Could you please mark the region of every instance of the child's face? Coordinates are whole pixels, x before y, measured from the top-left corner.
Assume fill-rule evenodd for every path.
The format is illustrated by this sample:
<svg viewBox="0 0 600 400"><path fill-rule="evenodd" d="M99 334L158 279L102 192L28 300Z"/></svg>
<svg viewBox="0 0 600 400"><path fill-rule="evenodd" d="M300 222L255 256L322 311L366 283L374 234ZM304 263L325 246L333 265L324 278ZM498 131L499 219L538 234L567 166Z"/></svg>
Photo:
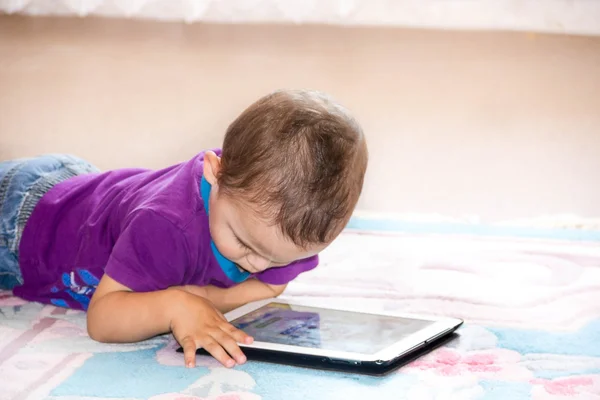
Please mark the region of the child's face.
<svg viewBox="0 0 600 400"><path fill-rule="evenodd" d="M243 269L252 273L257 273L272 267L283 266L295 261L313 256L324 249L326 245L313 246L308 249L300 248L284 237L278 228L258 218L250 206L239 201L233 201L226 196L218 193L218 188L212 187L210 198L210 209L209 220L211 235L216 246L223 256L237 264Z"/></svg>
<svg viewBox="0 0 600 400"><path fill-rule="evenodd" d="M209 223L212 240L222 255L248 272L257 273L272 267L284 266L298 260L311 257L322 251L328 244L312 246L306 249L297 246L283 235L278 227L259 217L251 205L239 200L235 200L220 192L216 177L220 167L220 159L214 152L207 152L204 161L204 178L212 185L209 202Z"/></svg>

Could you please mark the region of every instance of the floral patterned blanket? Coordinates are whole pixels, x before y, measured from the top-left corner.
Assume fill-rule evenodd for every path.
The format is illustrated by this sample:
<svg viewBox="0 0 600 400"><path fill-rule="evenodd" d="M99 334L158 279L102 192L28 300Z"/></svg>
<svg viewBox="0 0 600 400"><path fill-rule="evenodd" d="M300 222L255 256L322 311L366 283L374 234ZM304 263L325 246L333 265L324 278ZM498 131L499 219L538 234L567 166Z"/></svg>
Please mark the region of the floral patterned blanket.
<svg viewBox="0 0 600 400"><path fill-rule="evenodd" d="M357 309L399 311L460 317L467 321L456 340L388 376L376 377L313 370L253 362L228 370L209 358L201 358L197 368L187 370L172 338L166 336L131 345L108 345L94 342L87 337L83 313L23 301L6 292L0 292L0 399L57 400L84 399L222 400L401 399L533 399L537 400L600 399L600 232L590 230L506 228L452 223L412 223L368 218L355 218L345 233L322 256L322 266L291 284L284 297L318 305L343 304Z"/></svg>

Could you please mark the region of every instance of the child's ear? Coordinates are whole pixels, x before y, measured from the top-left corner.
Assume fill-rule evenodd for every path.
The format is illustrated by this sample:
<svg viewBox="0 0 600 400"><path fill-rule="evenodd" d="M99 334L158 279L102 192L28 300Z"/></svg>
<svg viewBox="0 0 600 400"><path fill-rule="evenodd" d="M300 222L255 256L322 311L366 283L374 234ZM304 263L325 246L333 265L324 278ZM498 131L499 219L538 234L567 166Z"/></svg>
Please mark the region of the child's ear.
<svg viewBox="0 0 600 400"><path fill-rule="evenodd" d="M206 151L204 158L204 165L203 176L211 185L215 185L217 182L217 177L219 173L221 166L221 158L216 155L213 151Z"/></svg>

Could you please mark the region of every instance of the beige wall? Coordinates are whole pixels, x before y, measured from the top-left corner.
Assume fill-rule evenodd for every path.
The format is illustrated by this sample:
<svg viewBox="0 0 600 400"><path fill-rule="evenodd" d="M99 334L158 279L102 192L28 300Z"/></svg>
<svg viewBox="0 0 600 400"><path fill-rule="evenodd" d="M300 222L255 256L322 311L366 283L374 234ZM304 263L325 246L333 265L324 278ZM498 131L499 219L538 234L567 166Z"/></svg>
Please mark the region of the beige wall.
<svg viewBox="0 0 600 400"><path fill-rule="evenodd" d="M103 168L130 166L160 167L182 160L207 147L218 146L227 123L253 99L279 87L310 87L328 91L354 110L367 132L372 159L360 208L380 211L442 213L451 215L478 214L486 219L515 218L567 212L600 217L600 38L537 35L514 33L473 33L359 28L215 26L84 19L30 19L0 16L0 159L32 155L47 152L70 152L89 159Z"/></svg>

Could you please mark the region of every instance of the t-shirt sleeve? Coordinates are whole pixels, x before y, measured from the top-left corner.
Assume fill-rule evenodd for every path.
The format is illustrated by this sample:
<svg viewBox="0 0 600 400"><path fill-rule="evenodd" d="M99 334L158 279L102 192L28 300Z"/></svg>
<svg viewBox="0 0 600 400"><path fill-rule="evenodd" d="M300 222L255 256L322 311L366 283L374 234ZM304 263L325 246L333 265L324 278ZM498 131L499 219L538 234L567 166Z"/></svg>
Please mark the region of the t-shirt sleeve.
<svg viewBox="0 0 600 400"><path fill-rule="evenodd" d="M286 266L268 269L256 275L257 279L265 283L275 285L280 285L287 284L301 274L315 268L319 262L318 256L316 254L315 256L305 259L297 261Z"/></svg>
<svg viewBox="0 0 600 400"><path fill-rule="evenodd" d="M114 246L105 269L105 273L116 281L134 291L145 292L165 289L169 287L182 284L185 272L189 265L189 253L186 239L182 231L171 222L156 212L148 210L142 210L134 213L128 220Z"/></svg>

